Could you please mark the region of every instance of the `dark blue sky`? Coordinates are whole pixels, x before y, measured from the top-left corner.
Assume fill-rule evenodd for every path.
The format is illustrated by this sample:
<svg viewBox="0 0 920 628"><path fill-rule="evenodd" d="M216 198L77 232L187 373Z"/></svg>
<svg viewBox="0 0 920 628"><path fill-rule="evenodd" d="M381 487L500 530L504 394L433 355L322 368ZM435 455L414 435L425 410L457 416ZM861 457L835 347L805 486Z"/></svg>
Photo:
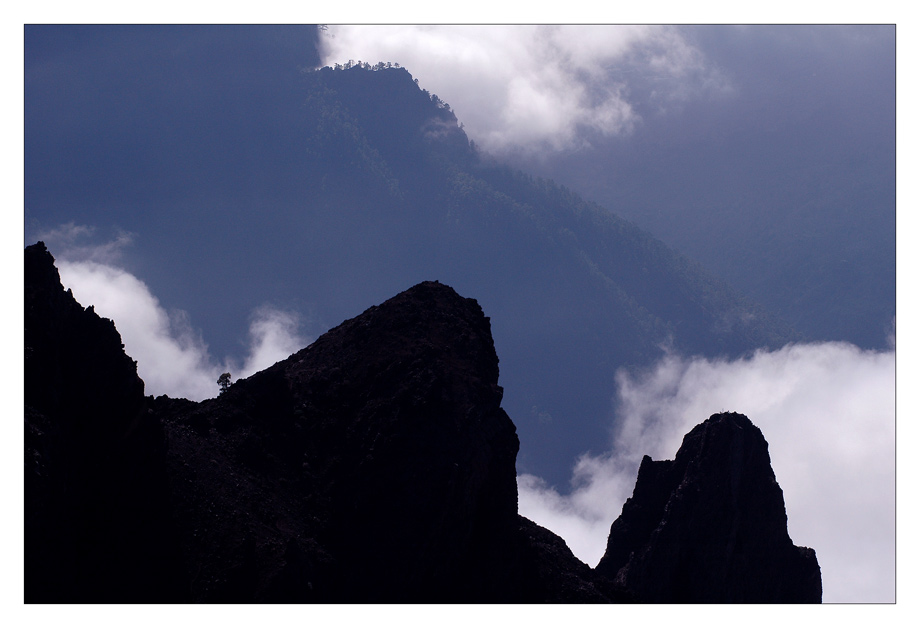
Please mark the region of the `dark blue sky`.
<svg viewBox="0 0 920 628"><path fill-rule="evenodd" d="M304 149L298 142L298 113L303 101L299 72L316 64L315 29L305 26L177 26L74 27L64 26L34 26L25 30L25 227L27 240L67 222L96 227L103 238L118 229L135 234L134 247L122 262L148 282L167 307L188 309L219 354L240 352L248 313L265 295L236 296L228 277L257 270L263 261L246 254L252 247L229 233L239 213L265 212L265 231L276 228L270 209L281 198L291 199L304 192L298 188ZM217 295L224 306L204 311L196 299L203 284L218 285ZM197 257L225 258L225 278L190 262Z"/></svg>
<svg viewBox="0 0 920 628"><path fill-rule="evenodd" d="M155 203L163 207L216 190L239 191L251 177L277 176L281 180L293 164L296 147L283 145L297 121L299 70L316 64L312 27L156 26L98 27L37 26L26 28L25 81L26 193L27 217L48 225L57 221L86 220L94 224L108 223L131 229L142 217L128 207Z"/></svg>

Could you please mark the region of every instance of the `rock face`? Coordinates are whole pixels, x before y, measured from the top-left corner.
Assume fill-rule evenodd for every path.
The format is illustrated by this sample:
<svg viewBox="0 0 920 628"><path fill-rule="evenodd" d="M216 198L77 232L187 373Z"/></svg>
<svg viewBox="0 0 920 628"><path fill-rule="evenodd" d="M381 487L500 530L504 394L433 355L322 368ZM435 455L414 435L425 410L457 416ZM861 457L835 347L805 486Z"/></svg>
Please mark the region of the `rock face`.
<svg viewBox="0 0 920 628"><path fill-rule="evenodd" d="M194 496L179 503L179 516L190 535L183 540L183 552L203 568L191 585L193 600L386 601L458 601L512 599L529 595L528 575L520 570L515 461L519 443L512 423L501 407L498 367L488 321L475 301L462 298L445 285L426 281L326 333L307 348L251 378L236 383L219 398L197 405L160 398L154 404L170 435L170 467L178 488L190 486ZM244 587L224 575L237 568L256 577Z"/></svg>
<svg viewBox="0 0 920 628"><path fill-rule="evenodd" d="M606 552L595 571L616 581L643 602L742 602L771 603L820 602L822 593L820 569L813 549L794 546L788 535L782 491L773 475L766 440L747 417L732 412L714 415L686 435L674 461L653 461L646 455L641 464L633 497L628 499L619 518L612 524Z"/></svg>
<svg viewBox="0 0 920 628"><path fill-rule="evenodd" d="M477 303L436 282L424 282L334 328L308 347L203 403L143 396L143 386L112 322L79 305L62 287L50 254L41 243L26 249L26 459L26 602L588 602L647 601L820 601L820 578L813 552L794 548L786 535L782 495L773 478L762 436L745 418L731 415L724 426L712 419L690 433L675 462L643 462L635 494L613 527L608 553L596 570L576 559L561 538L517 514L515 459L519 447L515 427L504 411L490 324Z"/></svg>
<svg viewBox="0 0 920 628"><path fill-rule="evenodd" d="M62 286L52 257L41 241L25 250L25 590L27 602L152 601L176 595L181 577L177 547L172 531L165 466L165 439L161 423L149 413L134 361L126 356L113 322L95 315L92 306L84 310Z"/></svg>

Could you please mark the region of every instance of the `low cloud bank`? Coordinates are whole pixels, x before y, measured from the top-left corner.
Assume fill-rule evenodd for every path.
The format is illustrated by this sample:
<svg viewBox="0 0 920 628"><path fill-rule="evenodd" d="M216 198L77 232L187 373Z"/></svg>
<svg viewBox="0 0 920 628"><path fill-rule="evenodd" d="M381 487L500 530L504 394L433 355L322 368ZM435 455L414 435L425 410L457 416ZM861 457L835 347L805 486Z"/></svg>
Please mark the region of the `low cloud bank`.
<svg viewBox="0 0 920 628"><path fill-rule="evenodd" d="M666 356L646 372L635 374L620 372L616 379L616 426L610 451L602 456L583 456L576 462L570 492L563 493L531 475L518 477L520 513L563 536L577 557L594 566L603 554L610 525L633 490L641 456L648 454L654 459L673 459L684 435L694 426L720 410L744 413L761 429L768 442L774 471L784 494L790 535L794 543L815 548L821 568L826 602L894 602L895 589L895 351L867 352L847 343L790 345L778 351L759 351L749 358L732 361Z"/></svg>
<svg viewBox="0 0 920 628"><path fill-rule="evenodd" d="M218 359L212 357L200 332L194 329L186 312L179 310L166 311L144 282L119 266L123 250L131 243L132 235L119 231L111 240L98 244L91 243L96 237L95 228L69 223L40 235L55 257L63 285L71 289L77 301L85 307L92 305L99 315L113 320L122 338L126 353L135 360L147 394L186 398L197 401L218 396L217 380L221 373L230 371L234 380L247 377L270 366L309 344L310 339L299 334L300 318L296 313L264 305L252 312L246 357L241 361L230 358Z"/></svg>
<svg viewBox="0 0 920 628"><path fill-rule="evenodd" d="M558 150L579 148L591 134L614 135L629 132L640 118L640 110L662 110L677 101L729 90L727 82L706 60L703 54L684 37L678 28L663 26L487 25L441 26L331 26L320 38L320 52L323 64L389 61L404 65L422 86L448 102L472 139L491 152Z"/></svg>

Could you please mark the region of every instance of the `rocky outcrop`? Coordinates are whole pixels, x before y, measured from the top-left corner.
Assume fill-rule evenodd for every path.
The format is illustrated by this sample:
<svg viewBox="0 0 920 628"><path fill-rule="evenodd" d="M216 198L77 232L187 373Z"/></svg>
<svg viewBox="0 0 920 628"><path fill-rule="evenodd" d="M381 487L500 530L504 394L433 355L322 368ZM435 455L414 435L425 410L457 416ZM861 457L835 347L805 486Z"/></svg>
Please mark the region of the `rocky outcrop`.
<svg viewBox="0 0 920 628"><path fill-rule="evenodd" d="M169 466L182 534L182 551L194 571L189 593L195 601L378 602L606 602L623 599L614 586L572 555L561 538L518 515L515 460L519 444L513 423L501 408L502 389L498 385L498 364L488 320L477 303L436 282L423 282L331 330L308 347L253 377L237 382L216 399L199 404L162 397L152 402L169 436Z"/></svg>
<svg viewBox="0 0 920 628"><path fill-rule="evenodd" d="M627 501L619 518L612 524L606 553L595 570L627 589L641 602L742 602L771 603L821 602L821 574L814 549L795 547L789 537L782 491L773 474L766 442L760 430L743 414L723 413L713 416L686 435L674 460L653 461L647 456L642 460L634 493Z"/></svg>
<svg viewBox="0 0 920 628"><path fill-rule="evenodd" d="M515 474L518 441L513 424L502 409L497 362L488 321L475 301L463 298L443 284L426 281L326 333L307 348L255 376L234 384L219 398L196 405L160 398L154 404L169 433L171 470L179 493L191 488L195 498L182 501L179 516L188 532L182 550L203 569L192 585L193 599L218 600L230 595L223 573L252 559L248 569L259 576L248 594L252 600L271 599L282 591L292 592L293 600L366 601L453 601L500 599L516 596L515 551L518 525ZM213 513L233 513L226 520Z"/></svg>
<svg viewBox="0 0 920 628"><path fill-rule="evenodd" d="M51 255L41 241L25 250L25 479L25 593L27 602L150 601L177 596L181 581L176 542L173 536L165 471L165 441L161 423L149 413L134 361L127 357L113 322L96 315L91 306L84 309L62 285Z"/></svg>
<svg viewBox="0 0 920 628"><path fill-rule="evenodd" d="M514 425L501 407L502 391L489 321L477 303L436 282L423 282L327 332L310 346L203 403L147 396L113 323L80 306L62 286L51 256L41 242L26 249L25 349L26 401L25 567L26 602L448 602L795 601L820 600L820 574L812 551L792 547L785 530L785 514L761 434L741 415L715 417L689 434L675 461L643 461L635 493L612 529L607 555L595 570L575 558L561 538L517 514L515 459L519 444Z"/></svg>

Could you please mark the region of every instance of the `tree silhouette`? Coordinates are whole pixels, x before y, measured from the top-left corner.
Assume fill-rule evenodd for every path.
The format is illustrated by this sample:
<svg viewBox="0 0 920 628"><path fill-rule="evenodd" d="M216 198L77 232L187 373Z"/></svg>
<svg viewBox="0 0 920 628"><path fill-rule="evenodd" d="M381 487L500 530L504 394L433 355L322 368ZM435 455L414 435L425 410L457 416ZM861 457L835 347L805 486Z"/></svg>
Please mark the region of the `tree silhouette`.
<svg viewBox="0 0 920 628"><path fill-rule="evenodd" d="M223 394L229 387L231 383L231 375L229 372L225 372L218 378L217 382L220 387L221 394Z"/></svg>

